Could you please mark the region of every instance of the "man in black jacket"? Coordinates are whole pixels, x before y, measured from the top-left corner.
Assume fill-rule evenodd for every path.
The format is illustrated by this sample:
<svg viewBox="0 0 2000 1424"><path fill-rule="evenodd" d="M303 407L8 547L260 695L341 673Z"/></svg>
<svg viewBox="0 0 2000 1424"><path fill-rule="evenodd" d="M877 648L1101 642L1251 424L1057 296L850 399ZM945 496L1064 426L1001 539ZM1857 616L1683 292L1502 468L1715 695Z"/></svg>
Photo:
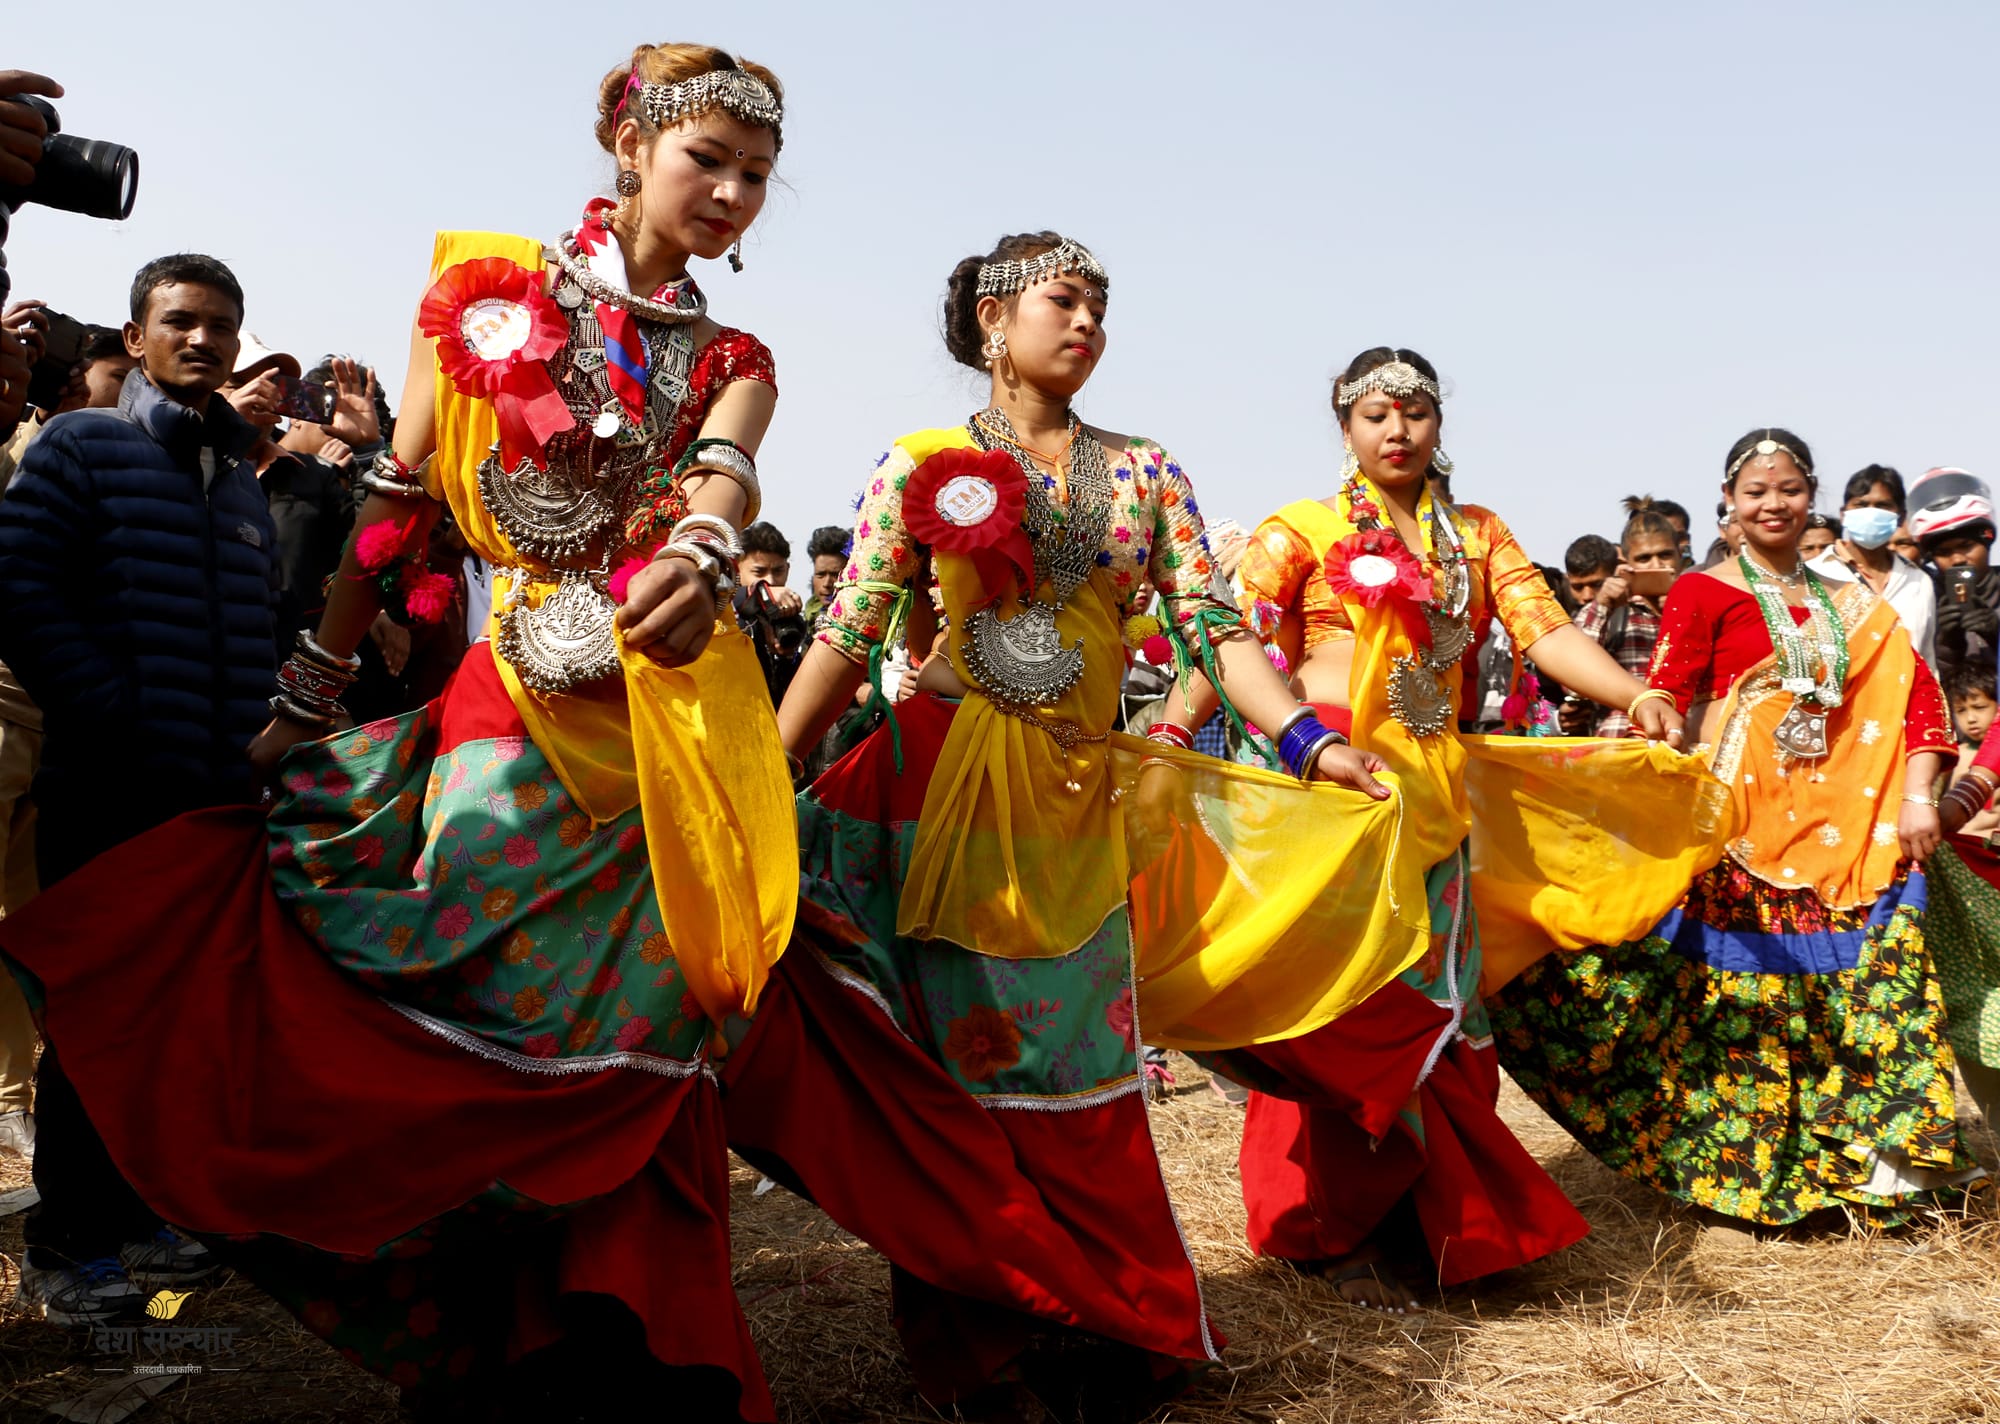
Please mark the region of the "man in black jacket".
<svg viewBox="0 0 2000 1424"><path fill-rule="evenodd" d="M268 718L278 659L272 633L277 590L276 532L247 455L258 435L216 392L235 367L243 309L241 288L227 268L212 258L184 254L147 263L135 279L125 341L140 365L127 378L116 410L80 410L55 417L28 448L19 478L0 508L0 655L44 714L45 740L35 787L39 878L49 885L112 846L188 810L253 799L257 787L245 751ZM213 1268L204 1249L169 1233L116 1172L50 1046L38 1070L35 1179L42 1201L27 1223L21 1300L57 1324L98 1323L141 1307L145 1287L184 1283Z"/></svg>

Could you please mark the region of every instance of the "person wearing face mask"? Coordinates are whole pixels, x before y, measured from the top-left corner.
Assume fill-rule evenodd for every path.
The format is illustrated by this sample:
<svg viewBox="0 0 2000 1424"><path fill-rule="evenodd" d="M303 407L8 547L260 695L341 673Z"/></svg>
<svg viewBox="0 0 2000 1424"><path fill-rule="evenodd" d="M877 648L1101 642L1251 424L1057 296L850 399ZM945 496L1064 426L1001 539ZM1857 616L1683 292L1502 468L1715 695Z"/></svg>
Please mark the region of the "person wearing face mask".
<svg viewBox="0 0 2000 1424"><path fill-rule="evenodd" d="M1737 557L1713 571L1684 576L1668 599L1650 686L1674 698L1730 797L1739 827L1722 862L1693 880L1680 907L1645 938L1539 962L1502 991L1493 1015L1502 1059L1521 1088L1603 1163L1676 1199L1749 1222L1784 1227L1837 1207L1889 1226L1926 1212L1980 1172L1960 1139L1952 1093L1953 1057L1926 939L1926 863L1941 843L1935 776L1956 752L1941 693L1897 612L1859 581L1824 577L1796 554L1815 493L1810 449L1789 430L1751 430L1725 456L1725 490L1745 539Z"/></svg>
<svg viewBox="0 0 2000 1424"><path fill-rule="evenodd" d="M1907 513L1905 487L1898 470L1882 465L1869 465L1848 478L1840 518L1841 537L1832 548L1811 561L1811 567L1829 577L1859 580L1878 596L1887 600L1908 628L1913 645L1934 674L1938 671L1936 643L1937 601L1932 581L1920 567L1896 553L1890 544Z"/></svg>

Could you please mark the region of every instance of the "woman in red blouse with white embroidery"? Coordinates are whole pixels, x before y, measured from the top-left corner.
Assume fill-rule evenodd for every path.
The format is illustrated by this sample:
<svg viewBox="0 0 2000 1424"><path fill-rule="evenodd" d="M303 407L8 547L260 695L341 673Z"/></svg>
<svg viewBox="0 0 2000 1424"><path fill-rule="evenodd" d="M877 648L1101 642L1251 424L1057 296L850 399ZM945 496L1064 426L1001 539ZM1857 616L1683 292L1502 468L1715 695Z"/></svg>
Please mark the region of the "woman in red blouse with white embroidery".
<svg viewBox="0 0 2000 1424"><path fill-rule="evenodd" d="M1687 711L1690 741L1706 744L1713 771L1732 793L1743 824L1723 862L1696 879L1681 907L1648 939L1540 962L1507 987L1493 1011L1503 1058L1519 1084L1604 1162L1679 1199L1760 1224L1792 1224L1828 1207L1858 1208L1888 1222L1973 1174L1954 1124L1953 1055L1943 1036L1941 991L1924 946L1923 862L1941 843L1933 784L1954 744L1938 686L1891 607L1859 583L1831 582L1804 567L1797 553L1816 489L1808 446L1789 431L1765 428L1742 437L1726 458L1724 490L1745 537L1737 560L1681 578L1668 601L1649 685Z"/></svg>

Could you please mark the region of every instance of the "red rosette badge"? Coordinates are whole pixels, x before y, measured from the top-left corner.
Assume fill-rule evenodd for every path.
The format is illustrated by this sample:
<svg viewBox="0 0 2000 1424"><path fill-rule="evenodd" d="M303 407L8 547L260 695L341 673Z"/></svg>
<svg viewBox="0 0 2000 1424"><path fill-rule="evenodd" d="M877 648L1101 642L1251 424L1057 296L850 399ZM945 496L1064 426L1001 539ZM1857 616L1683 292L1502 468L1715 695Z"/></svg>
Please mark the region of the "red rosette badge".
<svg viewBox="0 0 2000 1424"><path fill-rule="evenodd" d="M469 397L491 400L500 426L503 465L512 470L525 455L540 459L546 440L576 423L544 364L568 339L568 324L561 310L545 292L543 275L504 258L490 257L461 262L444 271L426 294L419 310L419 329L436 340L440 366L458 391Z"/></svg>
<svg viewBox="0 0 2000 1424"><path fill-rule="evenodd" d="M1339 596L1350 597L1371 610L1388 605L1399 615L1415 642L1427 646L1429 639L1427 623L1419 616L1420 607L1435 595L1432 577L1392 530L1362 530L1338 542L1325 559L1325 574L1329 587Z"/></svg>
<svg viewBox="0 0 2000 1424"><path fill-rule="evenodd" d="M1032 579L1033 551L1023 524L1027 498L1026 479L1018 463L1004 451L985 452L963 447L941 450L916 467L903 491L904 520L913 537L937 550L969 556L985 587L997 595L1010 569L1025 581Z"/></svg>

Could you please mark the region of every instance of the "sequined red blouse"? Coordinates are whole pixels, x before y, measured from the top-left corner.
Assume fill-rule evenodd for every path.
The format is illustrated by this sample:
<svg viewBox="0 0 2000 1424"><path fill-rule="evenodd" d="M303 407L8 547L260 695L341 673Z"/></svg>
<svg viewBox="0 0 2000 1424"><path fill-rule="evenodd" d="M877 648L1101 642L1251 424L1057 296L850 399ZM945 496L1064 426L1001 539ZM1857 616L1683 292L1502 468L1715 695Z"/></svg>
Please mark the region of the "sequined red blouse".
<svg viewBox="0 0 2000 1424"><path fill-rule="evenodd" d="M1755 596L1702 572L1689 572L1675 583L1662 615L1661 629L1648 685L1670 692L1683 715L1697 702L1715 702L1727 695L1737 678L1772 655L1774 647ZM1956 746L1942 694L1932 672L1922 658L1916 658L1905 720L1906 754L1933 751L1956 756ZM1791 608L1795 621L1803 625L1809 615L1805 608Z"/></svg>

